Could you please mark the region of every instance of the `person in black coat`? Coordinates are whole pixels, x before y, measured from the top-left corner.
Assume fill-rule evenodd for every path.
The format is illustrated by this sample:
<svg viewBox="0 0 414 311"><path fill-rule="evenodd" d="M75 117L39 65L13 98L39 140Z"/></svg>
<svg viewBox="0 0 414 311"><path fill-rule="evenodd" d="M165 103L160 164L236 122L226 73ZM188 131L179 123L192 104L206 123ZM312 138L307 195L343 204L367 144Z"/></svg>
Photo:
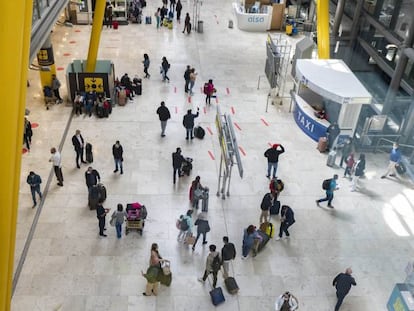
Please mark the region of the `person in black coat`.
<svg viewBox="0 0 414 311"><path fill-rule="evenodd" d="M172 154L173 175L173 181L174 185L176 182L176 178L177 172L179 177L183 176L182 172L181 171L182 164L185 160L183 156L181 154L181 148L177 147L176 152Z"/></svg>
<svg viewBox="0 0 414 311"><path fill-rule="evenodd" d="M106 215L109 211L110 210L105 208L101 205L103 204L98 204L96 209L98 221L99 229L99 235L105 237L108 235L104 234L105 227L106 221Z"/></svg>
<svg viewBox="0 0 414 311"><path fill-rule="evenodd" d="M167 124L168 119L172 118L169 110L165 105L165 103L166 102L162 101L156 112L158 114L160 122L161 122L161 137L165 137L165 131Z"/></svg>
<svg viewBox="0 0 414 311"><path fill-rule="evenodd" d="M285 152L285 151L284 147L280 144L273 144L273 146L265 151L264 156L267 158L268 162L268 166L266 178L270 178L272 167L273 169L273 178L275 179L277 175L276 174L277 172L279 155ZM277 148L281 147L280 148L280 149Z"/></svg>
<svg viewBox="0 0 414 311"><path fill-rule="evenodd" d="M351 288L352 285L356 286L356 284L355 280L352 276L352 270L351 268L347 268L345 272L346 273L340 273L334 278L333 282L333 286L335 286L336 290L337 302L335 306L335 311L338 311L345 297L349 292Z"/></svg>
<svg viewBox="0 0 414 311"><path fill-rule="evenodd" d="M352 179L351 192L357 191L356 190L359 178L364 175L365 165L366 165L365 158L365 154L361 153L359 159L354 165L354 175Z"/></svg>
<svg viewBox="0 0 414 311"><path fill-rule="evenodd" d="M170 65L166 57L165 56L162 58L161 69L161 73L163 77L163 82L167 81L167 79L169 83L171 81L167 75L167 74L170 68Z"/></svg>
<svg viewBox="0 0 414 311"><path fill-rule="evenodd" d="M76 132L74 136L72 138L72 143L74 147L76 154L76 165L79 170L80 168L79 160L81 160L82 163L86 163L86 161L84 161L83 152L84 154L84 140L81 134L80 130L76 130Z"/></svg>
<svg viewBox="0 0 414 311"><path fill-rule="evenodd" d="M187 67L184 73L185 87L185 93L188 93L189 88L190 78L191 69L190 65L187 65Z"/></svg>
<svg viewBox="0 0 414 311"><path fill-rule="evenodd" d="M33 135L32 128L30 121L25 117L24 122L24 141L26 145L26 148L29 152L30 150L30 148L32 136Z"/></svg>
<svg viewBox="0 0 414 311"><path fill-rule="evenodd" d="M177 0L176 8L176 12L177 18L178 23L180 23L180 18L182 9L182 5L180 0Z"/></svg>
<svg viewBox="0 0 414 311"><path fill-rule="evenodd" d="M196 114L192 114L192 110L191 109L187 110L187 114L183 116L183 125L186 129L186 140L190 139L189 138L189 136L192 140L194 138L193 133L194 123L194 119L198 117L199 115L199 108L197 108L197 112Z"/></svg>
<svg viewBox="0 0 414 311"><path fill-rule="evenodd" d="M276 240L280 240L282 237L284 231L287 239L290 235L288 231L288 228L294 223L295 223L294 213L292 209L288 206L287 205L283 205L281 211L281 222L280 226L279 235L276 239Z"/></svg>
<svg viewBox="0 0 414 311"><path fill-rule="evenodd" d="M118 172L118 169L120 169L120 174L123 174L123 148L119 141L115 141L117 142L113 145L112 151L114 159L115 164L115 168L114 173Z"/></svg>
<svg viewBox="0 0 414 311"><path fill-rule="evenodd" d="M194 224L196 227L197 225L197 234L196 239L193 245L192 249L194 252L195 248L195 247L200 236L201 235L203 235L203 240L202 244L204 245L207 244L206 238L206 234L210 231L210 227L207 219L206 214L207 213L203 212L199 214L197 219Z"/></svg>
<svg viewBox="0 0 414 311"><path fill-rule="evenodd" d="M100 176L97 170L93 169L92 167L88 167L87 171L85 173L85 179L88 190L92 187L96 185L100 182Z"/></svg>
<svg viewBox="0 0 414 311"><path fill-rule="evenodd" d="M340 129L337 123L335 122L334 122L327 128L326 137L327 135L328 144L328 148L330 149L333 147L336 140L336 139L340 133Z"/></svg>

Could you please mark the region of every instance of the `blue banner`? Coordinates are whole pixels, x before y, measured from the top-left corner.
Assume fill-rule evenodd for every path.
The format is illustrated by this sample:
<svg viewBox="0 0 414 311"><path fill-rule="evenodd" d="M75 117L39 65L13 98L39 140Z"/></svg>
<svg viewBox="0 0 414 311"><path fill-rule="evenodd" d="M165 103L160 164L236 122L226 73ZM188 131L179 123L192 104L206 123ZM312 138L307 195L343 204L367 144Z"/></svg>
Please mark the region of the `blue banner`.
<svg viewBox="0 0 414 311"><path fill-rule="evenodd" d="M294 98L293 99L295 102L295 106L293 114L295 119L296 124L302 129L302 131L315 141L317 142L320 137L325 137L326 133L327 127L321 124L317 121L315 116L310 116L302 111L301 107L297 104Z"/></svg>

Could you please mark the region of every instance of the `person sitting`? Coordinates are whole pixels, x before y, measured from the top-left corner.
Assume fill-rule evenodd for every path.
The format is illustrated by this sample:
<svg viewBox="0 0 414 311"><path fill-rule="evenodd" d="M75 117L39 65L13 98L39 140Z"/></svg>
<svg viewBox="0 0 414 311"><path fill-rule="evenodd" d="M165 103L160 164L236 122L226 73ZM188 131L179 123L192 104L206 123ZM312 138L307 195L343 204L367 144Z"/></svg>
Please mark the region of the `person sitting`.
<svg viewBox="0 0 414 311"><path fill-rule="evenodd" d="M315 116L320 119L326 119L326 113L324 109L320 110L315 112Z"/></svg>

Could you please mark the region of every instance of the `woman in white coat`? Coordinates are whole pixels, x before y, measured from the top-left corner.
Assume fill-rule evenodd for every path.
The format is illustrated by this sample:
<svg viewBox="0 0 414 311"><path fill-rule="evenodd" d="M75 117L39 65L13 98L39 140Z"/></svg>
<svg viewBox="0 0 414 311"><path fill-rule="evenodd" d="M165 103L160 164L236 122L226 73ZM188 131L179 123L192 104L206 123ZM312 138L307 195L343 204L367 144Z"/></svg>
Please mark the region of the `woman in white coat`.
<svg viewBox="0 0 414 311"><path fill-rule="evenodd" d="M280 295L277 299L275 303L275 310L278 311L290 311L297 310L298 308L298 299L291 294L292 293L286 292L284 294Z"/></svg>

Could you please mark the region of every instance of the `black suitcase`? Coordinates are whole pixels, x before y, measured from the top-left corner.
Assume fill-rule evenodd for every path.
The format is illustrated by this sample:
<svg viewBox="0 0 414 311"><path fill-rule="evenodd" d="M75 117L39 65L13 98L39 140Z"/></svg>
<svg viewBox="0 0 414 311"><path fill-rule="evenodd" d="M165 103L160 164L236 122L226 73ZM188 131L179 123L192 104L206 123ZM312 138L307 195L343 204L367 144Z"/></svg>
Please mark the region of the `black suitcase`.
<svg viewBox="0 0 414 311"><path fill-rule="evenodd" d="M200 139L203 139L205 135L205 130L200 126L194 128L194 136Z"/></svg>
<svg viewBox="0 0 414 311"><path fill-rule="evenodd" d="M93 158L92 145L89 143L87 143L85 147L86 160L88 163L92 163L93 162Z"/></svg>
<svg viewBox="0 0 414 311"><path fill-rule="evenodd" d="M224 298L223 292L221 287L217 287L210 291L210 293L211 299L214 306L216 306L225 301L225 296Z"/></svg>
<svg viewBox="0 0 414 311"><path fill-rule="evenodd" d="M97 186L99 193L99 202L101 203L105 201L107 197L106 187L101 183L100 182Z"/></svg>
<svg viewBox="0 0 414 311"><path fill-rule="evenodd" d="M270 239L270 238L266 233L259 230L257 232L262 238L262 240L258 247L258 251L261 251L265 246Z"/></svg>
<svg viewBox="0 0 414 311"><path fill-rule="evenodd" d="M92 186L89 192L88 199L88 205L90 210L94 210L96 209L99 202L99 191L97 186Z"/></svg>
<svg viewBox="0 0 414 311"><path fill-rule="evenodd" d="M146 16L145 19L145 24L151 24L152 23L152 19L151 16Z"/></svg>
<svg viewBox="0 0 414 311"><path fill-rule="evenodd" d="M225 284L227 291L231 294L237 294L239 289L239 288L236 281L233 277L227 277L225 280Z"/></svg>
<svg viewBox="0 0 414 311"><path fill-rule="evenodd" d="M98 118L103 118L104 116L104 109L103 107L99 107L99 105L96 109L96 111Z"/></svg>
<svg viewBox="0 0 414 311"><path fill-rule="evenodd" d="M271 205L270 210L270 214L273 215L277 215L279 214L280 206L281 205L280 201L277 200Z"/></svg>
<svg viewBox="0 0 414 311"><path fill-rule="evenodd" d="M397 173L401 175L405 174L406 170L406 169L403 163L399 162L401 163L399 163L395 166Z"/></svg>

